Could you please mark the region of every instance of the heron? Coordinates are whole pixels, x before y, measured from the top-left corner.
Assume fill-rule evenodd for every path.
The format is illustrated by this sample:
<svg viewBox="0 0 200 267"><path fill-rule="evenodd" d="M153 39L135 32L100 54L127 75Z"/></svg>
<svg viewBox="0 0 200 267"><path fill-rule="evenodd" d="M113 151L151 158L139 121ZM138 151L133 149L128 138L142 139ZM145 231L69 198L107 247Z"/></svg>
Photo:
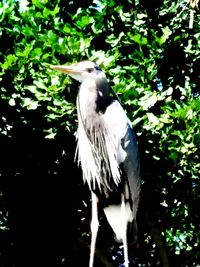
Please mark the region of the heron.
<svg viewBox="0 0 200 267"><path fill-rule="evenodd" d="M93 267L97 235L99 227L98 209L100 203L108 222L115 235L115 240L123 244L124 266L129 267L128 250L128 239L136 240L137 231L136 216L138 208L140 189L140 167L137 141L130 122L120 102L117 98L112 96L108 81L105 74L99 66L93 62L87 60L67 66L63 65L53 65L52 68L70 76L79 82L80 86L77 95L77 112L78 116L77 143L78 162L82 167L83 179L88 185L91 192L91 237L89 267Z"/></svg>

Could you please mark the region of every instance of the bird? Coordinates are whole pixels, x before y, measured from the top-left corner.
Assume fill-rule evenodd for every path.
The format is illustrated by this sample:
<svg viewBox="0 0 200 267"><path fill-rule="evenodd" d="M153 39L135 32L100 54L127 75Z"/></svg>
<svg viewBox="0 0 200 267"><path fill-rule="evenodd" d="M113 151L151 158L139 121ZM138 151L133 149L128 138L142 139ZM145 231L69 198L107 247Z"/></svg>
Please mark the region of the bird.
<svg viewBox="0 0 200 267"><path fill-rule="evenodd" d="M127 116L119 100L111 94L111 90L105 72L95 63L89 60L85 60L78 63L70 65L51 65L52 69L56 70L62 73L67 74L80 83L78 88L76 104L77 106L78 124L76 137L77 139L77 145L78 163L81 167L83 175L83 179L88 185L91 192L91 221L90 225L91 233L91 237L89 267L93 267L97 235L99 227L99 222L98 213L99 205L103 209L105 216L114 233L116 241L123 244L124 266L129 267L128 250L128 239L136 240L137 232L137 228L136 217L139 203L141 179L140 176L140 164L137 140L130 121Z"/></svg>

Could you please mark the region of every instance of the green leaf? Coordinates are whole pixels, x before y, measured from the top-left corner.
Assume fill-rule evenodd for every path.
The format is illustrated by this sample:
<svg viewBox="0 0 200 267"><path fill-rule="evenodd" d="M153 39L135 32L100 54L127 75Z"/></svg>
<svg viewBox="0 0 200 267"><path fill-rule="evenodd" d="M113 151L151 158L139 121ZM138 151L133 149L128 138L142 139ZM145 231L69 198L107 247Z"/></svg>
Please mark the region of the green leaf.
<svg viewBox="0 0 200 267"><path fill-rule="evenodd" d="M178 153L176 151L172 151L169 155L169 158L173 160L175 163L177 161L178 157Z"/></svg>
<svg viewBox="0 0 200 267"><path fill-rule="evenodd" d="M4 69L8 69L12 66L16 64L18 58L14 55L13 54L9 54L6 58L3 64L1 64L2 68Z"/></svg>
<svg viewBox="0 0 200 267"><path fill-rule="evenodd" d="M36 101L31 100L33 99L28 98L24 98L23 100L22 107L25 107L29 110L33 110L37 109L38 105L38 102Z"/></svg>
<svg viewBox="0 0 200 267"><path fill-rule="evenodd" d="M12 97L9 101L9 105L11 106L15 106L16 105L14 97L13 99Z"/></svg>
<svg viewBox="0 0 200 267"><path fill-rule="evenodd" d="M33 5L34 5L39 8L42 9L44 8L44 5L48 3L48 0L32 0Z"/></svg>
<svg viewBox="0 0 200 267"><path fill-rule="evenodd" d="M41 81L36 81L35 79L34 83L37 87L46 91L47 89L46 85Z"/></svg>

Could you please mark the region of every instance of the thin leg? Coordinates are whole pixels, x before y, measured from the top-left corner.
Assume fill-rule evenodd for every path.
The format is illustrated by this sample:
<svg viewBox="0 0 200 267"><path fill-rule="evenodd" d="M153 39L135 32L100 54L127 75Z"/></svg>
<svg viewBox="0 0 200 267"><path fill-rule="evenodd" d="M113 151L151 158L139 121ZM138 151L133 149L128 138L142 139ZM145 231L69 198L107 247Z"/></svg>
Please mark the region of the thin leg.
<svg viewBox="0 0 200 267"><path fill-rule="evenodd" d="M122 225L123 229L123 237L122 237L124 253L124 266L127 267L129 266L128 256L128 252L127 237L127 227L126 212L126 208L125 204L124 195L122 194L121 206L121 210L123 221Z"/></svg>
<svg viewBox="0 0 200 267"><path fill-rule="evenodd" d="M93 193L92 194L92 211L91 228L91 239L90 256L89 267L93 267L94 259L94 255L95 251L96 241L98 230L99 225L98 216L98 210L97 203L98 205L98 200L97 196Z"/></svg>

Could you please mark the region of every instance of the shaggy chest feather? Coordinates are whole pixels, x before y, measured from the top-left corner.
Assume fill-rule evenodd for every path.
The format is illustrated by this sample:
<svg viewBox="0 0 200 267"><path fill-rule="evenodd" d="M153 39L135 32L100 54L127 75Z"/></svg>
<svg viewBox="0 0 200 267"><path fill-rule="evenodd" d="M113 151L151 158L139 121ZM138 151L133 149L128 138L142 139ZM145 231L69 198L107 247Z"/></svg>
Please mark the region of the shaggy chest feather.
<svg viewBox="0 0 200 267"><path fill-rule="evenodd" d="M91 108L89 111L90 114L85 114L88 116L84 116L80 113L80 109L78 109L78 123L79 121L77 136L78 142L77 144L79 160L83 171L83 178L88 184L91 189L95 190L97 189L104 192L112 191L116 189L120 183L120 171L119 166L117 160L117 155L119 147L118 139L115 132L107 125L104 119L105 114L101 113L94 112L94 114L91 114Z"/></svg>

